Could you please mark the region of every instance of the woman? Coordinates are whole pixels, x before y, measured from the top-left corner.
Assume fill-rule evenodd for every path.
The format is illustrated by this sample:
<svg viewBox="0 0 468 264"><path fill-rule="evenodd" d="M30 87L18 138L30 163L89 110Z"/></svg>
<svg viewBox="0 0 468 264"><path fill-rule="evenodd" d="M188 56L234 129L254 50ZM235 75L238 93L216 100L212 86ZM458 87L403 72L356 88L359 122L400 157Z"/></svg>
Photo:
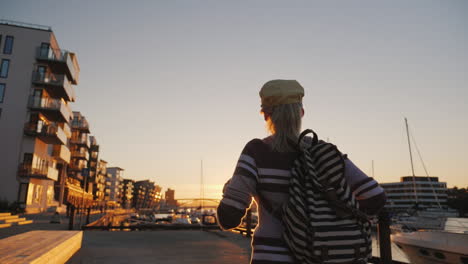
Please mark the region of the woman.
<svg viewBox="0 0 468 264"><path fill-rule="evenodd" d="M280 219L274 216L275 213L267 209L265 203L269 203L268 207L278 209L287 200L289 183L290 171L294 161L298 155L294 145L297 141L301 130L301 120L304 114L302 103L304 88L295 80L273 80L266 83L260 91L262 113L266 122L271 135L263 139L254 139L247 143L241 154L233 176L226 184L223 191L223 197L217 210L219 225L224 229L231 229L238 226L254 198L258 205L259 223L253 236L251 264L295 263L282 237L283 227ZM373 214L383 207L385 200L385 195L382 188L371 178L366 175L353 164L350 160L345 158L345 176L347 181L359 202L360 208L369 214Z"/></svg>

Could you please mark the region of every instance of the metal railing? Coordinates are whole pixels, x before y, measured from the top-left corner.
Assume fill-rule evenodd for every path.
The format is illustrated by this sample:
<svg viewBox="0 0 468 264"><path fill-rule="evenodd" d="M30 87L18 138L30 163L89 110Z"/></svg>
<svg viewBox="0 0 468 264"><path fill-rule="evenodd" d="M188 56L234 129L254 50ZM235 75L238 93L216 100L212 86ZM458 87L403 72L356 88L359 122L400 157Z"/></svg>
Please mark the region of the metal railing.
<svg viewBox="0 0 468 264"><path fill-rule="evenodd" d="M37 84L41 84L55 86L63 87L67 96L70 101L74 101L76 96L75 92L71 84L66 75L62 74L43 73L37 71L33 71L32 82Z"/></svg>
<svg viewBox="0 0 468 264"><path fill-rule="evenodd" d="M50 47L37 47L36 54L36 55L38 59L54 61L61 62L66 62L68 51L59 49L54 49Z"/></svg>
<svg viewBox="0 0 468 264"><path fill-rule="evenodd" d="M25 132L37 135L46 136L50 136L52 137L59 136L60 127L54 123L48 124L39 125L39 123L37 122L27 122L24 127L25 131Z"/></svg>
<svg viewBox="0 0 468 264"><path fill-rule="evenodd" d="M29 99L28 106L31 108L43 109L48 110L60 111L64 116L67 121L72 117L72 112L68 105L64 103L61 99L31 95Z"/></svg>
<svg viewBox="0 0 468 264"><path fill-rule="evenodd" d="M89 160L89 153L86 151L76 151L76 150L72 152L72 157L82 158L88 160Z"/></svg>

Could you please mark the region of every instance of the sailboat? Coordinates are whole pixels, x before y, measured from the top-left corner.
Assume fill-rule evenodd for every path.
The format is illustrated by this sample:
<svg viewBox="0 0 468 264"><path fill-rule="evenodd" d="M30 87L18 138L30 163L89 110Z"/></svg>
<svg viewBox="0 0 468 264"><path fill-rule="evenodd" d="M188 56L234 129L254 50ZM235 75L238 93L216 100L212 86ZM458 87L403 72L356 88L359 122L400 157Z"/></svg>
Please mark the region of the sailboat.
<svg viewBox="0 0 468 264"><path fill-rule="evenodd" d="M404 252L411 263L419 264L444 263L453 263L468 264L468 218L451 218L455 212L441 206L433 190L438 207L416 207L412 215L397 220L396 224L407 229L401 229L396 233L391 236L392 241ZM409 135L408 122L405 117L406 130L407 132L413 178L414 195L416 201L416 205L418 205L417 187L412 158L411 144ZM404 232L409 228L411 232Z"/></svg>

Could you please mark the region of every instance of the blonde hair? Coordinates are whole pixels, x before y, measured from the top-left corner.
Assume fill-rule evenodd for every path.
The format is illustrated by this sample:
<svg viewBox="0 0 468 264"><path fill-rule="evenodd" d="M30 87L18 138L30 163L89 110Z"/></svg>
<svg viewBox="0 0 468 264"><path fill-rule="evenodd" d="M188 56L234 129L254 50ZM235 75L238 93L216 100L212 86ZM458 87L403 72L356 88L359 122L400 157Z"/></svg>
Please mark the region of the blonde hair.
<svg viewBox="0 0 468 264"><path fill-rule="evenodd" d="M297 142L301 129L302 109L302 103L294 103L290 104L284 104L271 107L262 108L262 112L268 114L267 123L267 128L272 135L272 141L271 146L274 151L285 152L295 151L294 143Z"/></svg>

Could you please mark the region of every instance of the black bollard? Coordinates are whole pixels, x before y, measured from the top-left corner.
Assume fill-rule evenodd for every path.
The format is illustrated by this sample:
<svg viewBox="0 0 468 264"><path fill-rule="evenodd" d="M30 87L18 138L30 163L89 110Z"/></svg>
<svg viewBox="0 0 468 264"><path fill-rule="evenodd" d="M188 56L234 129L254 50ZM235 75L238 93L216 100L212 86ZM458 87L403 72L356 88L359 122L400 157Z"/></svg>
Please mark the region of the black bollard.
<svg viewBox="0 0 468 264"><path fill-rule="evenodd" d="M70 207L69 225L69 230L73 230L74 224L75 212L75 208L72 204Z"/></svg>
<svg viewBox="0 0 468 264"><path fill-rule="evenodd" d="M252 223L252 213L251 209L249 209L247 210L246 221L246 237L251 237L252 229L251 231Z"/></svg>
<svg viewBox="0 0 468 264"><path fill-rule="evenodd" d="M90 206L87 210L87 211L86 225L88 225L90 222L90 214L91 210Z"/></svg>
<svg viewBox="0 0 468 264"><path fill-rule="evenodd" d="M383 210L379 213L378 217L379 221L378 222L378 233L380 249L380 257L381 263L386 264L391 264L392 262L391 242L390 237L390 218L388 212L385 210Z"/></svg>

